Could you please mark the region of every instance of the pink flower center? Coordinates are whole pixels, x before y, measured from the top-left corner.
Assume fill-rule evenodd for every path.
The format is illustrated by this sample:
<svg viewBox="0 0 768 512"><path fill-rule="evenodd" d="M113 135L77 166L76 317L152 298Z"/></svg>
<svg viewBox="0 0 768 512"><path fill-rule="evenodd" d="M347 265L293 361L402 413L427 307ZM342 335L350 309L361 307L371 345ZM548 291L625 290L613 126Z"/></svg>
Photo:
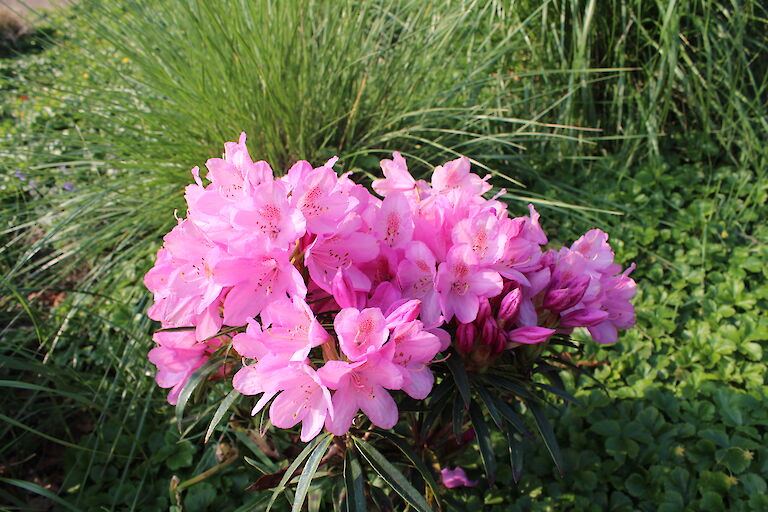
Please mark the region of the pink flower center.
<svg viewBox="0 0 768 512"><path fill-rule="evenodd" d="M319 187L312 187L305 195L302 201L300 208L305 215L312 217L319 216L328 211L328 207L317 204L318 200L324 195Z"/></svg>
<svg viewBox="0 0 768 512"><path fill-rule="evenodd" d="M374 320L368 317L361 320L358 329L355 339L354 343L358 346L364 343L369 336L371 336L375 328Z"/></svg>
<svg viewBox="0 0 768 512"><path fill-rule="evenodd" d="M486 256L488 249L488 238L487 233L484 229L480 229L475 235L472 245L472 250L476 253L482 258Z"/></svg>
<svg viewBox="0 0 768 512"><path fill-rule="evenodd" d="M389 246L393 246L400 231L400 219L396 212L390 212L387 217L386 230L385 238L384 240Z"/></svg>

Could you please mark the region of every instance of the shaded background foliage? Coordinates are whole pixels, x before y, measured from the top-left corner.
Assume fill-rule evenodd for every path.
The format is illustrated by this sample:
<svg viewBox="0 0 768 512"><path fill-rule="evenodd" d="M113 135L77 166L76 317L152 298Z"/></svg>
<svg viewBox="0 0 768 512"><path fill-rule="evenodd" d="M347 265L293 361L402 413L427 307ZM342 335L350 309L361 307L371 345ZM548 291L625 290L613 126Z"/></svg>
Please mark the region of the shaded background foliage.
<svg viewBox="0 0 768 512"><path fill-rule="evenodd" d="M280 469L280 455L293 453L286 439L263 440L258 422L234 421L205 446L199 424L180 438L146 358L153 326L144 313L149 303L140 281L182 201L189 168L220 152L221 143L247 131L251 152L281 168L298 157L319 161L335 153L366 182L387 150L399 149L411 157L420 173L460 152L490 171L510 202L534 200L547 217L545 228L555 240L567 240L596 225L606 226L620 262L636 261L638 327L610 348L592 346L571 357L605 383L608 395L568 371L561 375L584 407L565 404L548 412L563 452L565 477L558 478L542 445L526 445L526 463L519 485L502 463L496 484L453 493L468 506L494 506L501 510L561 509L598 510L764 510L768 461L765 406L766 260L766 111L766 8L756 1L623 1L555 0L548 2L275 2L125 1L87 2L46 17L20 53L0 61L0 200L2 207L0 326L1 445L0 498L16 510L55 504L62 509L167 509L171 475L184 482L218 465L220 471L178 493L185 510L257 506L265 494L242 492L260 473ZM223 394L215 390L191 417L205 425ZM476 451L463 460L472 477L482 473ZM234 445L256 463L226 463Z"/></svg>

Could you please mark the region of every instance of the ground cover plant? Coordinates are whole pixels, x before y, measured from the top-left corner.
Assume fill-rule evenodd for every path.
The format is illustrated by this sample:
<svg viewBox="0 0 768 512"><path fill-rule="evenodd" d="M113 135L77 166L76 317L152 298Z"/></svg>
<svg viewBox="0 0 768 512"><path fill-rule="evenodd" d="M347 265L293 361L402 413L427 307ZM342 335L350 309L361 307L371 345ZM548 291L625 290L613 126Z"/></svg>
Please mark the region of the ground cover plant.
<svg viewBox="0 0 768 512"><path fill-rule="evenodd" d="M240 99L230 90L198 69L189 85L179 81L182 60L201 67L215 51L210 69L239 76L229 50L243 40L212 39L208 28L222 22L204 3L183 2L186 10L168 4L162 31L140 3L119 3L92 28L68 25L45 52L3 60L3 148L3 333L3 403L2 498L20 510L56 500L59 508L167 508L169 503L191 510L230 509L264 500L264 493L242 491L261 474L241 458L244 454L267 472L278 471L283 455L295 453L286 441L261 439L257 424L235 423L206 446L201 440L214 409L203 406L188 415L202 424L180 436L145 363L152 326L142 316L148 305L139 283L165 225L159 210L182 200L178 190L190 159L201 161L248 125L226 132L228 124L274 125L270 118L247 119L275 104L284 106L268 115L298 124L257 149L276 161L310 155L319 159L360 140L360 145L338 153L363 160L367 151L386 149L382 141L412 142L410 153L428 161L443 155L432 139L509 174L492 179L515 194L504 199L538 199L554 241L565 241L601 222L608 222L618 260L638 264L638 331L608 350L571 354L575 367L588 368L608 387L607 396L585 377L560 375L583 407L565 404L548 412L563 455L564 477L558 478L544 446L528 446L520 483L501 464L495 485L453 491L457 500L505 509L726 509L760 510L765 507L765 305L765 194L765 13L757 2L617 2L608 10L593 2L562 2L541 5L478 3L443 29L444 50L455 56L457 29L465 46L454 70L436 78L434 93L457 100L454 108L425 119L428 104L446 106L444 99L391 105L390 116L403 122L385 134L369 133L362 108L377 80L369 77L350 120L365 72L352 66L338 97L323 92L341 107L320 126L306 132L289 109L311 86L288 82L285 100ZM486 56L500 72L471 74L474 50ZM259 43L275 62L297 48L283 38L284 46ZM290 71L277 67L255 80L268 90ZM483 474L479 457L471 454L461 461L472 480ZM622 217L578 208L549 208L546 200L621 212ZM411 48L390 63L414 61L425 42ZM308 52L302 66L335 64ZM202 46L170 44L184 38L202 41ZM455 96L443 94L446 83L457 83ZM274 149L293 145L292 153L281 155ZM525 182L527 190L516 189L510 178ZM298 27L299 18L288 18L283 25ZM507 445L499 439L494 446L500 455ZM184 105L210 105L198 113ZM602 129L597 132L552 125ZM365 47L358 38L346 44ZM320 505L310 492L310 507Z"/></svg>

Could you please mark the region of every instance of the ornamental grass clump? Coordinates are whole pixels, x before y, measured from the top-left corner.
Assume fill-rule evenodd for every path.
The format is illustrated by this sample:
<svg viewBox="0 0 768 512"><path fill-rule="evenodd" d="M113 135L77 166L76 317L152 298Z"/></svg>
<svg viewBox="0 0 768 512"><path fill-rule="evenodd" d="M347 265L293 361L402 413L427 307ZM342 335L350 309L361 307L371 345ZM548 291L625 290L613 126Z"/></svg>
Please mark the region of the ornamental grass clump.
<svg viewBox="0 0 768 512"><path fill-rule="evenodd" d="M461 157L434 168L429 182L414 179L399 152L380 162L384 178L372 182L373 193L353 180L350 172L337 174L335 157L318 167L300 160L279 178L265 161L252 161L242 134L239 141L226 143L223 157L207 160L205 182L196 166L192 171L195 181L186 188L187 213L168 234L144 283L155 296L148 316L162 324L148 357L158 368L156 383L171 390L167 400L175 405L197 371L205 370L207 377L228 379L239 394L258 397L252 411L254 415L269 405L269 421L280 430L300 426L300 441L312 441L324 430L337 437L336 452L358 445L377 473L382 473L367 441L371 432L391 431L402 421L410 426L409 445L431 457L437 469L456 459L457 448L442 446L433 434L453 427L455 446L476 436L487 475L492 481L495 468L485 416L473 397L477 396L499 428L530 435L517 413L519 400L528 405L553 455L557 453L534 394L532 374L549 344L569 345L568 336L575 328L585 327L597 343L615 343L618 331L634 325L632 265L623 271L601 230L591 230L568 247L547 248L548 240L533 204L526 216L515 217L491 192L490 177L472 174L468 158ZM450 402L451 418L441 422L442 401ZM426 503L393 486L410 503ZM470 427L465 431L465 411L469 411ZM332 465L335 458L326 456L323 463ZM315 445L326 451L330 441ZM501 392L488 393L491 385Z"/></svg>

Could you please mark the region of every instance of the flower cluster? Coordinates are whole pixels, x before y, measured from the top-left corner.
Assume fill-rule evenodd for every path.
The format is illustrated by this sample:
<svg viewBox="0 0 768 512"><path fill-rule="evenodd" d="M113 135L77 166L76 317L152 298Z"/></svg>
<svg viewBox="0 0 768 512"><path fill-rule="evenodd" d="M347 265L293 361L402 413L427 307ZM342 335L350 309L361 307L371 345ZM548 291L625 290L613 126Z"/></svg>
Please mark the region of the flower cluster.
<svg viewBox="0 0 768 512"><path fill-rule="evenodd" d="M209 159L205 186L196 167L192 172L195 183L186 187L187 214L167 235L144 282L156 299L148 314L162 324L149 358L158 368L157 383L172 390L167 400L174 404L186 380L217 350L226 346L245 361L233 378L233 388L246 395L261 395L253 414L270 403L270 422L282 429L302 423L301 440L313 439L323 427L337 436L348 432L359 410L380 428L392 428L398 420L398 409L391 392L399 390L418 400L426 398L435 380L429 366L439 353L453 344L464 355L481 348L493 356L522 344L542 343L555 333L585 326L599 343L615 342L617 330L632 326L634 281L616 264L605 233L593 229L567 249L543 251L548 242L532 205L528 216L511 218L504 202L483 197L491 188L489 181L470 172L470 161L463 157L434 168L430 182L413 179L400 153L381 163L384 178L372 182L379 199L349 177L334 171L335 158L316 168L305 161L296 162L284 176L276 178L267 162L250 159L243 134L238 142L226 143L223 158Z"/></svg>

